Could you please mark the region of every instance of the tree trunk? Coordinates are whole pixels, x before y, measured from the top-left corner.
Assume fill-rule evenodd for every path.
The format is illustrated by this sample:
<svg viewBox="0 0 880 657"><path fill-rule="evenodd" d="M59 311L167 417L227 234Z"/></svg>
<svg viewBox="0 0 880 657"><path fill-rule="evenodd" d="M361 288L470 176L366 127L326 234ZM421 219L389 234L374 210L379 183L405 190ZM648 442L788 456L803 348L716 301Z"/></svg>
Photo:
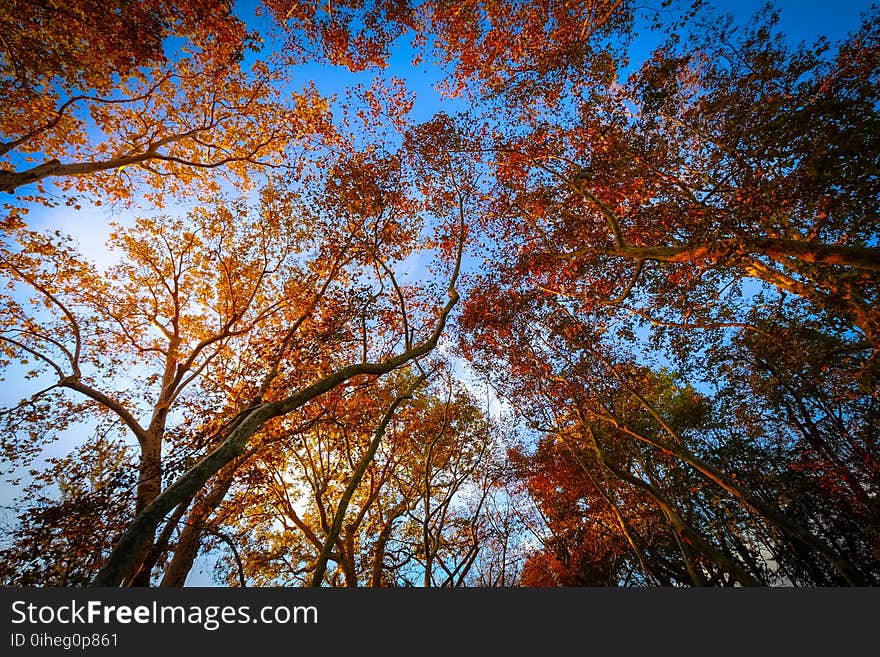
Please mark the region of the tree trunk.
<svg viewBox="0 0 880 657"><path fill-rule="evenodd" d="M388 426L396 410L403 401L411 396L417 388L424 380L426 376L421 376L409 388L406 393L396 398L384 415L376 431L367 451L359 462L341 498L333 518L331 526L316 564L311 581L310 586L315 587L321 586L332 549L342 529L344 517L351 499L365 473L370 463L373 459Z"/></svg>
<svg viewBox="0 0 880 657"><path fill-rule="evenodd" d="M203 495L197 497L185 521L175 548L173 557L166 569L160 587L183 587L199 551L203 529L208 519L220 504L228 491L236 471L243 461L237 460L228 465L220 471L214 481L214 485Z"/></svg>
<svg viewBox="0 0 880 657"><path fill-rule="evenodd" d="M162 475L162 444L161 435L149 431L145 439L141 443L141 451L139 467L139 477L136 491L135 510L136 515L140 514L161 493ZM133 549L132 565L123 579L123 583L128 586L150 586L151 569L141 567L153 548L155 536L152 532L145 534Z"/></svg>
<svg viewBox="0 0 880 657"><path fill-rule="evenodd" d="M394 522L408 506L403 502L399 504L390 512L388 520L383 525L375 544L370 580L370 587L383 587L383 582L384 562L387 544L390 539L393 529Z"/></svg>
<svg viewBox="0 0 880 657"><path fill-rule="evenodd" d="M621 424L616 419L596 414L599 419L611 423L614 427L639 440L673 455L692 467L739 500L746 506L792 538L813 549L833 565L848 583L853 586L863 586L865 583L861 575L852 563L812 534L752 495L732 479L706 463L683 447L671 444L667 445L636 432Z"/></svg>
<svg viewBox="0 0 880 657"><path fill-rule="evenodd" d="M605 468L615 476L648 494L660 508L668 520L681 550L689 573L694 581L695 585L705 585L705 579L697 564L693 563L690 554L694 551L704 556L721 569L727 572L743 586L762 586L759 582L732 559L709 543L685 521L670 502L666 500L654 486L610 463L595 437L593 441L596 448L598 457Z"/></svg>

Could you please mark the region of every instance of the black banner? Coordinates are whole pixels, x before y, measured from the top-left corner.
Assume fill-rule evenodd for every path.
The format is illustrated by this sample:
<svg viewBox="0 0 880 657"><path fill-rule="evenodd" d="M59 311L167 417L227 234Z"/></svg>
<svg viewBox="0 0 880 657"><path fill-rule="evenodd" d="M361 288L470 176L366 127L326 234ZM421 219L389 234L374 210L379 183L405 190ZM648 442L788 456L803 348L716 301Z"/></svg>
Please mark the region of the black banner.
<svg viewBox="0 0 880 657"><path fill-rule="evenodd" d="M378 650L382 655L443 651L466 655L489 650L541 651L574 647L579 653L601 650L654 651L693 654L724 650L763 654L765 649L842 653L876 646L876 627L880 598L876 589L680 590L542 589L467 590L379 589L348 590L199 588L176 590L138 589L20 589L2 588L3 654L125 654L161 651L177 654L180 644L224 652L324 649L334 656L348 650Z"/></svg>

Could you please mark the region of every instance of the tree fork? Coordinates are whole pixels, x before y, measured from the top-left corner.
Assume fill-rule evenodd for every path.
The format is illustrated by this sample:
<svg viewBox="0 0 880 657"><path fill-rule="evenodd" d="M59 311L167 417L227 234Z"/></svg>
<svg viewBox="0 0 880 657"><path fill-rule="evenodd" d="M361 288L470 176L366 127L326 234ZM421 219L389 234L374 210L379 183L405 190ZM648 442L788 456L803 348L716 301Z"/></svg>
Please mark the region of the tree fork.
<svg viewBox="0 0 880 657"><path fill-rule="evenodd" d="M381 376L427 354L436 347L451 311L460 298L455 286L460 268L464 232L448 289L449 299L441 312L433 334L424 342L407 351L380 363L363 363L347 366L285 399L260 405L250 411L221 444L164 491L137 516L114 547L104 566L93 580L93 586L118 586L137 559L136 547L147 537L154 533L161 520L183 500L196 495L211 477L243 453L251 437L268 421L296 410L312 400L354 377L366 374Z"/></svg>
<svg viewBox="0 0 880 657"><path fill-rule="evenodd" d="M405 400L410 399L415 391L425 380L426 376L422 375L401 395L396 397L382 418L367 451L361 459L345 490L334 515L332 523L323 547L317 561L310 584L311 587L317 587L321 585L332 549L342 529L342 525L349 503L375 454L379 446L387 428L397 409Z"/></svg>

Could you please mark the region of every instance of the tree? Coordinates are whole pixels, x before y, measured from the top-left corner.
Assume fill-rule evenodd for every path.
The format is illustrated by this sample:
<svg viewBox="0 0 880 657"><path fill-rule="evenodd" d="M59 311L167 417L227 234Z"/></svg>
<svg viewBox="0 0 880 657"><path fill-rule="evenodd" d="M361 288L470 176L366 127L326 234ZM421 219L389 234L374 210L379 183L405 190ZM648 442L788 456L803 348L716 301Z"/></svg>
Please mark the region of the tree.
<svg viewBox="0 0 880 657"><path fill-rule="evenodd" d="M28 505L17 517L13 539L1 552L0 578L5 586L39 586L66 587L87 585L108 554L107 538L122 530L126 518L131 515L131 497L136 469L131 462L131 451L126 445L107 438L99 433L68 456L54 459L34 474L33 480L24 490L29 499ZM46 483L58 488L58 498L46 494Z"/></svg>
<svg viewBox="0 0 880 657"><path fill-rule="evenodd" d="M44 423L44 437L50 438L84 412L110 414L138 441L139 472L134 511L139 514L162 491L163 447L167 450L168 418L179 412L194 418L210 398L217 400L221 418L254 393L247 362L237 373L233 356L237 349L260 350L259 335L277 321L295 321L297 314L310 313L339 273L337 266L325 271L294 263L310 237L282 215L291 212L293 198L266 189L261 210L249 217L245 205L198 209L185 220L166 218L142 219L129 229L120 228L110 240L121 251L122 261L103 275L79 257L68 238L20 230L20 249L3 253L3 269L11 281L30 288L35 297L22 305L15 294L4 298L6 309L2 339L5 353L12 358L37 361L31 377L47 372L52 383L6 415L7 422L16 422L38 405L72 410L67 418L51 412L36 418ZM119 375L127 368L144 378L128 387ZM93 402L88 406L78 406L61 391L70 391ZM202 388L208 399L190 396L192 388ZM149 550L148 540L136 552Z"/></svg>
<svg viewBox="0 0 880 657"><path fill-rule="evenodd" d="M453 261L448 303L440 309L438 324L419 327L422 316L430 323L431 304L419 311L422 300L397 284L391 266L417 249L412 223L420 210L402 190L383 191L395 169L354 167L361 155L343 156L311 207L272 187L265 189L259 212L250 214L244 205L194 211L188 220L143 220L131 231L120 231L115 238L125 251L126 261L111 271L104 281L57 238L46 239L22 228L23 249L5 254L4 268L15 281L29 285L48 307L63 332L8 296L4 343L10 357L34 357L57 376L55 383L19 408L23 412L46 395L65 388L83 394L120 419L141 443L141 472L134 525L121 539L113 554L125 565L116 567L114 577L130 581L151 549L156 526L178 505L186 504L212 476L240 456L251 436L268 420L291 412L332 389L362 375L383 375L431 351L457 298L454 288L458 267ZM189 462L207 454L169 487L160 486L162 444L168 416L174 408L193 413L180 433L196 443ZM145 382L155 390L145 424L136 419L133 400L101 391L89 369L103 373L106 382L126 364L145 365L155 363ZM195 420L213 404L219 411L207 422ZM190 400L182 393L193 384L202 393ZM352 185L359 185L359 197L348 196ZM69 346L52 335L71 335ZM117 354L109 361L105 356L108 346Z"/></svg>
<svg viewBox="0 0 880 657"><path fill-rule="evenodd" d="M117 584L133 563L132 548L142 543L153 532L164 516L199 490L214 475L242 454L250 439L265 423L295 411L319 396L361 375L382 376L430 353L437 345L448 317L459 298L456 285L460 270L464 235L463 216L467 191L459 181L449 156L442 159L451 191L445 192L459 201L452 207L453 223L446 228L453 234L458 233L457 245L451 248L452 261L447 290L448 301L435 312L436 319L428 319L424 328L414 324L407 310L406 300L381 252L377 255L378 237L393 240L408 236L396 227L398 217L406 217L422 208L411 205L405 195L387 195L382 188L367 182L360 196L330 197L330 211L343 209L354 223L355 234L366 242L360 253L349 246L353 254L374 267L379 280L390 280L393 314L401 313L401 336L389 343L379 334L374 359L370 360L369 337L364 337L363 350L349 365L336 365L307 384L298 383L292 391L272 399L259 394L231 425L224 429L216 447L165 490L138 515L120 539L105 566L95 579L97 585ZM295 337L298 326L295 322L277 344L279 348L261 382L261 390L268 392L279 375L288 344ZM337 190L339 179L330 179L330 192ZM409 250L401 252L392 249L391 253L401 259ZM390 350L402 342L402 349L396 353ZM443 202L442 197L428 202ZM384 317L381 312L370 316ZM439 211L450 212L448 206Z"/></svg>
<svg viewBox="0 0 880 657"><path fill-rule="evenodd" d="M826 41L791 52L773 29L776 15L765 13L746 31L724 22L704 25L685 52L676 35L623 85L592 85L570 99L578 111L534 118L518 129L499 130L488 147L499 153L496 215L522 246L516 259L545 290L598 306L610 303L653 322L705 326L739 321L730 299L717 296L724 290L736 294L746 279L805 303L811 311L859 332L852 338L876 346L876 293L879 253L876 247L877 182L870 162L876 161L876 73L878 53L878 19L874 15L830 58Z"/></svg>
<svg viewBox="0 0 880 657"><path fill-rule="evenodd" d="M840 525L835 512L823 517L821 513L802 523L794 505L784 510L770 499L786 500L788 485L784 477L777 479L755 465L766 459L776 463L773 444L764 433L756 434L736 419L749 411L737 407L732 415L719 414L717 424L707 424L705 406L711 399L694 394L670 396L667 386L648 369L618 355L612 358L590 327L577 323L571 315L550 314L551 306L538 309L548 314L542 319L521 306L512 310L513 327L508 327L503 342L480 336L477 342L468 344L468 353L496 363L503 357L518 377L500 384L534 428L559 436L573 431L579 438L568 446L575 458L567 467L580 477L587 477L591 486L597 486L596 466L648 494L692 544L744 584L747 579L735 562L694 533L656 483L669 480L673 473L665 463L657 475L657 467L668 460L697 474L696 487L689 474L684 494L676 490L689 505L699 500L694 493L708 483L717 494L722 492L771 531L770 541L796 545L824 559L849 584L876 578L876 567L871 557L870 522L858 529L851 525L846 536L857 548L840 546L831 527ZM623 441L627 450L650 448L636 459L638 470L627 472L628 465L619 463L601 436L613 437L612 447ZM739 544L755 551L757 542L740 528ZM726 512L728 534L738 514ZM581 454L585 448L596 454L587 462ZM606 506L611 499L593 492ZM548 498L552 505L559 501L551 491ZM568 485L566 489L577 495L578 486ZM800 570L798 577L811 577ZM861 523L851 515L849 522ZM548 477L542 469L538 476ZM724 411L734 410L725 404Z"/></svg>
<svg viewBox="0 0 880 657"><path fill-rule="evenodd" d="M260 35L249 33L227 0L200 0L196 2L95 2L79 0L63 4L22 2L7 3L0 14L3 31L0 83L2 102L0 126L0 190L24 199L53 202L44 182L51 179L62 191L86 194L98 202L144 194L152 204L162 205L168 193L192 189L196 180L216 190L216 181L206 174L222 166L238 183L246 185L254 169L287 165L285 150L331 132L327 104L311 87L288 95L286 67L264 55L254 61L250 53L259 51ZM18 223L25 205L7 203L7 222ZM21 196L24 187L37 182L37 195Z"/></svg>
<svg viewBox="0 0 880 657"><path fill-rule="evenodd" d="M495 441L488 419L483 416L470 394L453 386L452 380L448 377L445 390L430 407L417 409L425 421L419 432L408 433L405 449L410 458L394 473L397 485L413 497L399 536L393 538L398 559L413 561L416 572L411 578L426 588L434 586L450 587L461 586L484 546L489 498L499 478Z"/></svg>
<svg viewBox="0 0 880 657"><path fill-rule="evenodd" d="M870 495L848 505L847 520L796 495L809 513L788 504L784 512L765 502L811 489L816 500L828 497L816 480L765 477L745 478L688 446L651 397L642 367L671 358L693 385L708 394L724 371L736 371L752 344L787 363L778 383L803 374L822 381L810 362L826 363L829 354L845 355L846 362L811 412L792 399L768 401L763 384L759 407L773 419L759 418L743 376L724 391L729 431L716 433L723 452L749 473L777 437L789 449L792 425L814 442L856 498L873 486L874 476L847 455L871 452L873 442L856 427L871 426L876 334L877 251L875 166L859 159L877 150L872 127L876 121L877 16L871 16L831 57L827 42L791 51L774 31L775 16L765 11L748 29L704 19L685 49L673 25L670 40L623 84L597 78L563 88L565 101L534 112L513 112L497 122L475 157L491 152L495 183L489 201L490 230L503 239L487 248L486 262L498 263L469 288L461 346L491 377L498 362L505 362L513 380L492 379L528 418L566 416L574 406L584 415L581 431L619 432L656 450L634 473L613 458L592 460L587 469L609 471L674 512L668 494L647 478L648 468L670 453L719 487L769 527L781 549L823 555L823 565L796 563L791 573L817 584L874 581L877 571L870 545L874 534ZM618 413L620 400L600 399L607 389L617 390L654 418L654 429L638 429ZM523 96L507 85L495 91L498 104L523 107ZM830 447L847 424L857 429L857 445ZM818 419L828 427L837 416L834 440L808 429ZM816 331L816 339L801 340L799 324ZM831 528L847 526L845 546ZM602 512L613 512L597 490ZM848 399L832 410L828 398ZM780 335L792 336L792 344L775 342Z"/></svg>
<svg viewBox="0 0 880 657"><path fill-rule="evenodd" d="M827 333L824 327L791 318L781 325L776 317L771 329L775 339L768 339L768 332L747 331L731 347L739 357L722 370L721 393L724 405L750 433L774 445L782 457L775 471L765 467L765 475L773 478L790 510L802 524L812 526L829 541L839 541L855 562L865 564L872 572L877 570L877 503L870 492L879 480L873 455L876 444L876 363L865 352Z"/></svg>
<svg viewBox="0 0 880 657"><path fill-rule="evenodd" d="M486 489L476 485L470 493L482 498L473 509L462 504L469 481L480 484L483 469L490 469L487 433L472 399L462 390L452 398L436 386L423 386L426 372L418 376L402 372L380 385L362 385L328 398L313 410L314 416L295 431L297 436L290 449L262 450L242 477L234 495L217 515L231 520L224 530L244 546L241 559L249 579L260 584L292 584L362 586L397 586L423 580L428 585L462 585L481 546ZM228 558L230 583L238 577L232 559Z"/></svg>

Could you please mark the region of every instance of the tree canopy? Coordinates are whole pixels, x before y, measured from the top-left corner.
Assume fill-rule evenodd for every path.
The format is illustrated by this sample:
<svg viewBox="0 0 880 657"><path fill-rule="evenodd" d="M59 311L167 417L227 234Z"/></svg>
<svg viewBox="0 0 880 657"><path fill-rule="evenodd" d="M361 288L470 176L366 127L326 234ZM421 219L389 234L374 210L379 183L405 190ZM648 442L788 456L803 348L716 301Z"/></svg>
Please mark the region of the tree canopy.
<svg viewBox="0 0 880 657"><path fill-rule="evenodd" d="M786 35L784 15L769 4L751 16L729 15L708 4L670 1L653 10L624 0L292 2L14 2L0 7L0 277L0 359L8 393L0 410L0 451L10 504L0 549L2 582L14 586L183 586L199 561L212 563L217 583L232 586L859 586L880 584L880 175L880 11L851 16L848 33L797 41ZM88 246L96 234L107 236L105 253Z"/></svg>

